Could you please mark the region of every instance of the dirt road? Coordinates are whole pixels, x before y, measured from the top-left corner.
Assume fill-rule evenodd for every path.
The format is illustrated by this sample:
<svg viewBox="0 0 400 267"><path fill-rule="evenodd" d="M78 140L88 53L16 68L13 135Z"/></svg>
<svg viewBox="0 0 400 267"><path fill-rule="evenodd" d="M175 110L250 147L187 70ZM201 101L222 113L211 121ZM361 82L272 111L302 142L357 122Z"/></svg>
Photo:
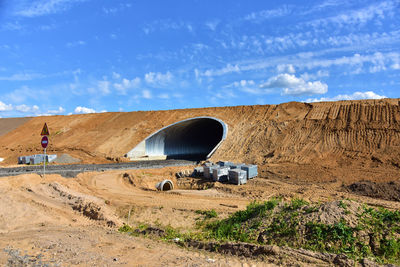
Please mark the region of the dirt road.
<svg viewBox="0 0 400 267"><path fill-rule="evenodd" d="M264 266L297 262L304 265L304 262L294 257L282 258L269 256L264 258L247 258L224 255L191 249L184 249L176 245L143 237L134 237L116 231L124 222L132 225L145 224L164 227L169 225L184 232L194 230L199 217L195 210L216 210L220 219L243 208L254 199L265 200L272 196L290 199L297 196L312 201L352 198L363 202L400 210L399 202L382 200L359 196L343 191L340 182L329 182L314 184L301 184L263 175L242 186L229 185L217 183L213 188L206 190L187 190L187 184L174 178L176 172L192 168L193 166L143 170L119 170L100 172L90 172L79 174L77 178L64 178L58 175L48 175L44 179L35 174L7 177L0 179L0 246L2 250L0 254L0 263L4 264L15 257L16 250L22 256L27 255L32 260L64 266L223 266ZM155 190L155 183L164 179L171 179L178 188L172 191L160 192ZM309 264L316 265L324 263L313 258ZM186 185L179 188L179 184Z"/></svg>

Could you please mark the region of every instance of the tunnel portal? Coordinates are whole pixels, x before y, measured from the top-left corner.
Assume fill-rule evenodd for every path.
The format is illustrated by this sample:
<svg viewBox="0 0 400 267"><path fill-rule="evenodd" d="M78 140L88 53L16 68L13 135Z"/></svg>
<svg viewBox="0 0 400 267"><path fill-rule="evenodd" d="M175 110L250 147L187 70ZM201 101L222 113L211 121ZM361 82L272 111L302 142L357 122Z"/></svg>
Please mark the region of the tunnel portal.
<svg viewBox="0 0 400 267"><path fill-rule="evenodd" d="M158 159L162 158L173 159L179 159L202 160L209 158L215 151L226 137L227 133L227 125L222 121L216 118L210 117L196 117L175 123L161 129L149 136L128 153L127 155L131 160L142 159Z"/></svg>

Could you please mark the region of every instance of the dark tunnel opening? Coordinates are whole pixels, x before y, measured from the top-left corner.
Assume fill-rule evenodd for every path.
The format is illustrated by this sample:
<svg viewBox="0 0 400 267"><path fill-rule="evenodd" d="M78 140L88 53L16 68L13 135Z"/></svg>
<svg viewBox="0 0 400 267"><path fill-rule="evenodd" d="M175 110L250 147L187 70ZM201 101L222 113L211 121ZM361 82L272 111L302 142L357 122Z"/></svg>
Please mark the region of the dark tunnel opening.
<svg viewBox="0 0 400 267"><path fill-rule="evenodd" d="M221 140L223 135L223 127L219 122L211 119L198 119L200 120L195 120L185 123L178 128L172 128L167 133L165 140L165 148L164 152L168 159L178 159L199 160L203 160L207 158L207 156Z"/></svg>
<svg viewBox="0 0 400 267"><path fill-rule="evenodd" d="M182 159L195 160L197 161L206 159L211 156L226 137L227 131L227 127L225 123L218 119L210 117L198 117L175 123L164 128L151 135L148 137L136 147L128 153L128 157L135 159L142 157L154 158L163 156L168 159Z"/></svg>

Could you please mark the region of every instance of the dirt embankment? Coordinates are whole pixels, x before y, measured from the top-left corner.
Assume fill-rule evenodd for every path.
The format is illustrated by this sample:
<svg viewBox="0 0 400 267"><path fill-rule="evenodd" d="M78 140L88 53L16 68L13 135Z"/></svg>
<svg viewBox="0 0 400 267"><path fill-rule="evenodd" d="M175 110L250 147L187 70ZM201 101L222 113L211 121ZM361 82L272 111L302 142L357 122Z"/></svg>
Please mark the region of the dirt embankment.
<svg viewBox="0 0 400 267"><path fill-rule="evenodd" d="M17 156L26 154L41 153L39 132L46 121L51 132L48 153L67 153L74 157L81 159L83 163L103 163L118 159L122 160L123 155L154 131L180 120L200 116L214 116L224 121L230 126L227 138L211 160L232 160L258 164L263 171L269 171L276 175L302 181L333 181L337 180L356 181L360 180L387 181L397 178L400 167L400 108L398 99L347 101L309 104L293 102L277 105L228 107L161 111L91 114L81 115L41 117L32 118L13 130L0 136L0 157L6 158L3 165L16 164Z"/></svg>

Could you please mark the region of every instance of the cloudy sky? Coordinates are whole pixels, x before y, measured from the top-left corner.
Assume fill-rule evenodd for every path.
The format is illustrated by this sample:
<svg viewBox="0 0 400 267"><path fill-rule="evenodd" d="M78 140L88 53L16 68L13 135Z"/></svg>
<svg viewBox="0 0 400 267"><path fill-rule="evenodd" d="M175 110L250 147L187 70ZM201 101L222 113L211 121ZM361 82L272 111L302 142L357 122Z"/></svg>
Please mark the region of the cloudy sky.
<svg viewBox="0 0 400 267"><path fill-rule="evenodd" d="M303 101L307 102L391 97L400 98L400 0L369 1L365 0L288 1L242 0L62 0L0 0L0 117L9 117L120 111L152 110L237 105L274 104L291 101Z"/></svg>

